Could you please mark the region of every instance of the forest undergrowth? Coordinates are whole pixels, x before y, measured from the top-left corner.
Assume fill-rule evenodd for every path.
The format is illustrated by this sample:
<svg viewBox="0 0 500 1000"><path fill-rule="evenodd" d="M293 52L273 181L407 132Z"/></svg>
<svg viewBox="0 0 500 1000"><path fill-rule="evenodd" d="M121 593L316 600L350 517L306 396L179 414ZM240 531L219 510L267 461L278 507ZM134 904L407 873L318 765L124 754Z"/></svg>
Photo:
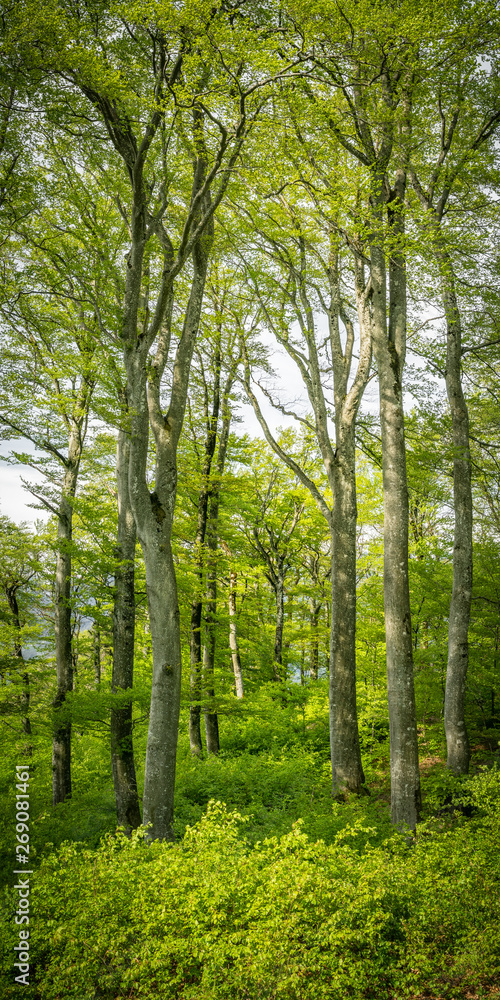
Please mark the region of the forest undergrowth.
<svg viewBox="0 0 500 1000"><path fill-rule="evenodd" d="M191 756L187 734L179 741L175 843L145 845L143 829L128 838L116 831L107 750L101 734L81 736L75 746L75 786L73 798L53 810L50 805L50 758L43 740L35 747L31 768L32 804L31 843L33 865L30 934L31 986L13 985L12 950L18 930L12 919L14 891L7 887L3 902L3 996L15 997L21 987L26 996L44 1000L274 1000L389 1000L494 998L499 995L500 947L497 930L500 918L500 809L499 730L471 725L472 765L469 777L456 779L445 770L442 727L438 719L419 731L424 815L414 838L391 828L389 813L388 726L360 719L367 795L332 801L326 685L322 681L305 689L290 684L279 697L272 683L221 719L221 756L199 760ZM12 886L13 782L11 762L3 769L2 829L4 879Z"/></svg>

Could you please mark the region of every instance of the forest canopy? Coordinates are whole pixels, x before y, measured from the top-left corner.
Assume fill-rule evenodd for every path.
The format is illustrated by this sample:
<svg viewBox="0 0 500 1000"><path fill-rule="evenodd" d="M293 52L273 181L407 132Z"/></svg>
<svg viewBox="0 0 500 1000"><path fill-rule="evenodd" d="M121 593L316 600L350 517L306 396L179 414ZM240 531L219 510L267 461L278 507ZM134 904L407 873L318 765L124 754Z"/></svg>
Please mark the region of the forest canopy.
<svg viewBox="0 0 500 1000"><path fill-rule="evenodd" d="M37 998L364 998L496 996L498 893L500 581L499 399L499 12L497 2L345 0L275 2L178 0L23 0L2 5L0 85L0 429L3 461L20 466L34 521L0 519L0 702L2 827L6 917L17 889L15 870L28 863L34 902L19 949L32 956L20 979L11 974L19 921L10 915L3 933L6 996L22 984Z"/></svg>

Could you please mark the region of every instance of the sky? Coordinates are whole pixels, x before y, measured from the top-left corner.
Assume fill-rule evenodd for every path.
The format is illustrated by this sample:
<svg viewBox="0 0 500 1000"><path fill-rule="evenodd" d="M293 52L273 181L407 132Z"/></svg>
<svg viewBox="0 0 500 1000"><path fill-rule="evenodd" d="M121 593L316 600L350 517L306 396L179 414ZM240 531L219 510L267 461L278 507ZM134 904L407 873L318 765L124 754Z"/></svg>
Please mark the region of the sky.
<svg viewBox="0 0 500 1000"><path fill-rule="evenodd" d="M43 483L43 477L33 469L18 465L10 465L0 460L0 513L18 523L25 521L32 523L40 519L47 520L48 511L34 509L29 505L37 502L22 485L22 478L36 484ZM286 408L295 410L303 415L310 409L302 381L295 364L283 349L277 347L274 341L270 340L268 345L270 352L270 362L275 374L274 386L268 377L265 383L269 389L274 388L275 395ZM263 433L251 405L247 404L241 406L238 412L243 420L237 425L238 433L247 433L252 437L263 438ZM294 418L287 417L273 407L259 392L262 410L273 433L280 427L294 425ZM378 387L374 379L367 387L363 400L363 411L378 414ZM0 442L0 456L7 456L11 447L30 453L34 453L34 447L27 441L6 442Z"/></svg>

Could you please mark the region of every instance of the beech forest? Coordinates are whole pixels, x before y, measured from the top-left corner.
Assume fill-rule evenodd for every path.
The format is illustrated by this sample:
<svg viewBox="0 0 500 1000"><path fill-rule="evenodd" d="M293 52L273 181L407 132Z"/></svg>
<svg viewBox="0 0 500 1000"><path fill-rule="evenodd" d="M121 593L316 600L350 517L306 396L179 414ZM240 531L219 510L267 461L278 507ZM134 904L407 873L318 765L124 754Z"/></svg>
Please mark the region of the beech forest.
<svg viewBox="0 0 500 1000"><path fill-rule="evenodd" d="M0 754L1 994L10 1000L500 1000L500 8L496 0L42 0L2 0L0 7Z"/></svg>

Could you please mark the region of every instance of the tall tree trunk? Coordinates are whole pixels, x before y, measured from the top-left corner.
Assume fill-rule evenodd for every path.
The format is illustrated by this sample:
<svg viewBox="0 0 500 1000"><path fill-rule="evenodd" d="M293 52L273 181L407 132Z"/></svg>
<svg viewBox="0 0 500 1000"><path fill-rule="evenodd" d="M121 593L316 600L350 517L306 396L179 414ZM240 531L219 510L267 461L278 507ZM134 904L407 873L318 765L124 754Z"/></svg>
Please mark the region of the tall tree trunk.
<svg viewBox="0 0 500 1000"><path fill-rule="evenodd" d="M54 722L52 761L53 783L53 804L57 805L71 795L71 718L64 718L65 703L67 696L73 689L72 633L71 626L71 581L72 559L71 551L72 535L73 500L75 496L81 452L80 432L73 427L69 441L68 460L65 473L62 496L58 511L55 586L55 636L57 683L56 695L53 702Z"/></svg>
<svg viewBox="0 0 500 1000"><path fill-rule="evenodd" d="M207 562L205 621L205 638L203 654L203 679L205 697L210 704L215 696L215 684L214 680L215 670L217 598L217 566L218 524L221 481L223 475L228 444L231 419L231 413L228 403L231 382L229 378L225 388L223 404L223 418L217 457L216 480L212 483L209 507L206 538ZM220 748L218 718L217 713L209 708L205 708L204 713L207 754L218 755Z"/></svg>
<svg viewBox="0 0 500 1000"><path fill-rule="evenodd" d="M207 235L193 253L194 271L188 305L174 366L170 405L166 415L161 411L160 388L167 355L168 328L159 342L155 359L148 363L147 343L138 342L124 349L132 424L129 482L131 502L146 569L146 584L153 654L153 671L150 715L147 742L143 805L144 824L149 827L148 839L173 839L173 811L181 684L181 643L177 587L171 542L177 483L177 447L184 417L190 368L201 310L210 243ZM156 450L155 489L150 495L146 483L146 471L148 448L148 418L155 436Z"/></svg>
<svg viewBox="0 0 500 1000"><path fill-rule="evenodd" d="M236 691L236 696L240 699L244 697L242 670L241 662L238 644L237 631L236 604L237 572L232 568L230 571L230 581L228 602L229 612L229 639Z"/></svg>
<svg viewBox="0 0 500 1000"><path fill-rule="evenodd" d="M215 696L215 679L216 627L217 595L217 514L211 504L209 519L209 528L207 536L207 571L205 617L205 637L203 653L203 672L204 694L209 706L204 709L206 744L208 755L218 755L220 748L218 717L217 713L210 704Z"/></svg>
<svg viewBox="0 0 500 1000"><path fill-rule="evenodd" d="M189 736L191 753L197 757L202 757L201 718L202 678L202 647L201 638L202 616L202 599L198 596L192 601L190 632L190 659L191 663L190 682ZM199 545L196 566L197 586L201 589L203 576L203 549Z"/></svg>
<svg viewBox="0 0 500 1000"><path fill-rule="evenodd" d="M151 824L150 839L172 839L173 807L181 686L181 653L178 600L176 578L169 537L165 531L161 532L161 545L152 531L148 531L142 543L146 566L146 581L153 653L153 674L150 715L147 744L143 807L145 825ZM164 507L159 505L155 517L160 521Z"/></svg>
<svg viewBox="0 0 500 1000"><path fill-rule="evenodd" d="M301 355L279 329L275 329L276 336L295 361L303 375L314 414L316 435L333 497L333 511L304 471L280 446L270 432L250 384L248 363L245 387L268 442L281 459L290 467L310 492L328 523L332 540L332 607L329 651L329 705L333 796L341 795L346 791L360 792L364 779L360 753L356 706L355 651L355 591L356 515L354 428L358 409L370 373L371 353L368 295L359 264L356 286L361 337L359 363L351 385L350 378L355 337L353 324L341 306L337 248L333 237L328 266L331 299L329 313L329 325L335 402L336 448L331 443L328 425L329 416L323 387L324 377L318 354L313 307L307 293L307 265L304 240L301 249L300 324L307 333L307 366ZM346 346L342 347L339 323L341 317L346 329Z"/></svg>
<svg viewBox="0 0 500 1000"><path fill-rule="evenodd" d="M204 450L204 456L202 472L202 483L198 500L198 508L197 529L194 548L195 554L196 593L191 606L190 656L191 660L189 734L191 752L196 756L202 756L202 745L200 721L201 717L201 704L203 683L202 658L202 641L201 637L203 606L202 594L205 548L205 542L210 494L210 476L213 457L215 452L220 404L220 388L221 352L219 343L216 350L214 362L215 374L211 416L206 411L207 429Z"/></svg>
<svg viewBox="0 0 500 1000"><path fill-rule="evenodd" d="M420 786L413 664L408 562L408 502L402 385L406 340L406 275L403 254L393 251L390 266L389 323L387 328L387 278L384 251L380 244L380 233L382 229L382 210L378 215L379 227L371 246L372 322L374 350L378 369L379 382L384 508L384 597L388 695L390 731L391 817L394 824L414 829L419 817L420 803ZM396 177L395 210L391 216L393 237L402 239L404 233L403 208L405 176L400 170ZM380 191L379 204L385 203L385 194Z"/></svg>
<svg viewBox="0 0 500 1000"><path fill-rule="evenodd" d="M343 795L344 789L359 792L365 780L361 761L356 704L356 650L355 646L356 622L356 533L357 513L355 471L355 426L353 421L349 426L340 428L333 470L333 501L331 521L332 552L331 559L331 578L332 610L329 684L330 692L330 738L334 795Z"/></svg>
<svg viewBox="0 0 500 1000"><path fill-rule="evenodd" d="M284 614L284 601L285 595L283 566L283 562L280 563L277 558L274 589L275 590L276 610L276 622L274 646L273 675L273 680L280 682L284 680L283 673L283 658L282 660L283 648Z"/></svg>
<svg viewBox="0 0 500 1000"><path fill-rule="evenodd" d="M330 303L329 324L334 386L336 447L334 452L325 442L323 449L332 495L332 509L329 521L331 536L331 621L329 671L329 709L332 770L332 795L341 796L350 791L360 794L365 778L361 760L356 701L356 540L357 510L355 456L355 430L357 414L371 365L371 330L363 263L355 255L355 283L360 335L360 358L353 384L349 388L349 377L354 346L354 331L352 321L343 308L341 298L338 247L333 240L330 258ZM346 345L342 350L339 321L341 317L346 331Z"/></svg>
<svg viewBox="0 0 500 1000"><path fill-rule="evenodd" d="M204 714L207 755L218 755L220 747L218 716L212 705L215 694L215 669L216 635L217 591L217 535L215 526L215 531L209 531L207 539L207 571L205 617L205 632L203 654L203 673L204 693L208 706L204 708Z"/></svg>
<svg viewBox="0 0 500 1000"><path fill-rule="evenodd" d="M473 565L472 525L473 515L468 410L461 383L461 353L462 335L460 314L456 295L452 263L446 251L442 249L437 256L441 274L442 295L447 327L446 384L452 424L453 462L454 526L452 598L449 613L448 644L448 659L446 677L444 721L447 745L447 767L456 774L468 773L470 753L465 718L465 693L469 654L468 637L471 610Z"/></svg>
<svg viewBox="0 0 500 1000"><path fill-rule="evenodd" d="M132 693L133 681L135 621L135 561L136 529L130 501L128 479L130 455L130 439L126 430L121 427L118 434L116 470L118 513L117 543L115 551L116 565L114 581L115 589L113 610L112 693L129 692L127 701L111 708L111 758L118 827L124 828L127 832L140 826L141 819L133 747Z"/></svg>
<svg viewBox="0 0 500 1000"><path fill-rule="evenodd" d="M93 634L93 652L94 674L94 680L96 688L99 688L101 683L101 634L99 625L94 621L92 632Z"/></svg>

